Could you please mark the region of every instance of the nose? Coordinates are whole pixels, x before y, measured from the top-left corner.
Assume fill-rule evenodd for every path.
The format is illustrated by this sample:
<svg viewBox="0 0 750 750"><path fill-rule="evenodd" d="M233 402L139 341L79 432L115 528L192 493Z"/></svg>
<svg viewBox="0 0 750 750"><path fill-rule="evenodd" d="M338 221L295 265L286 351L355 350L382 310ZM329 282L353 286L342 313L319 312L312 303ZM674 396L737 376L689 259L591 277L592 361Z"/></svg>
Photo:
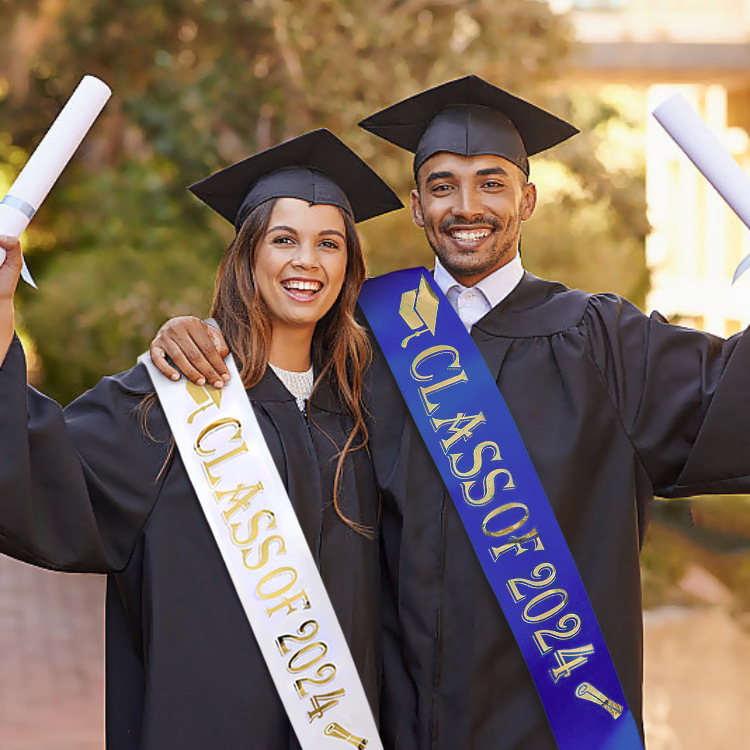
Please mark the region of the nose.
<svg viewBox="0 0 750 750"><path fill-rule="evenodd" d="M293 267L298 268L310 269L318 267L318 261L316 249L313 242L302 241L298 244L295 254L291 262Z"/></svg>
<svg viewBox="0 0 750 750"><path fill-rule="evenodd" d="M458 217L469 219L475 219L482 216L484 211L481 199L476 190L471 186L465 185L460 187L458 194L458 199L454 207L453 213Z"/></svg>

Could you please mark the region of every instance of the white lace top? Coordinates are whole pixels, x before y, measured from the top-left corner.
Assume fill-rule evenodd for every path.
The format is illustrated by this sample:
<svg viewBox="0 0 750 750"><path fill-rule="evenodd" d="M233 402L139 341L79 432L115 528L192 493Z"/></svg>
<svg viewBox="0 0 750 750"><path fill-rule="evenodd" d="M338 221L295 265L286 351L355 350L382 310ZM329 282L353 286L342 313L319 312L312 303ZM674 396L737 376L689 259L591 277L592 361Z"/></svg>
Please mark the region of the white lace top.
<svg viewBox="0 0 750 750"><path fill-rule="evenodd" d="M295 397L300 412L305 410L305 404L312 391L314 379L312 365L306 372L297 372L286 370L269 363L269 365L285 386L290 393Z"/></svg>

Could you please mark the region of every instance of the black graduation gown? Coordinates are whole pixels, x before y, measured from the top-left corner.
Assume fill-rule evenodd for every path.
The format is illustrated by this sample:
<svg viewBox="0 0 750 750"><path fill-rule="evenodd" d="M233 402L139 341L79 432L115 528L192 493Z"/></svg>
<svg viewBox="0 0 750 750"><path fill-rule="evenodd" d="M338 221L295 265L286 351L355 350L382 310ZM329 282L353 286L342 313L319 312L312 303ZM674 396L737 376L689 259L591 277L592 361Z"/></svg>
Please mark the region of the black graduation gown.
<svg viewBox="0 0 750 750"><path fill-rule="evenodd" d="M0 372L0 551L37 565L58 570L108 573L106 611L107 750L278 750L299 747L178 454L168 460L169 430L158 402L148 414L148 429L161 443L147 438L139 424L138 406L151 387L146 369L140 365L121 375L106 378L62 412L54 401L27 387L21 345L15 340ZM331 501L336 449L330 439L341 445L350 423L326 384L313 395L308 425L291 395L269 368L261 382L249 392L257 418L318 564L377 720L381 669L378 543L352 531L336 516ZM378 497L371 462L363 450L347 461L342 501L346 516L376 528Z"/></svg>
<svg viewBox="0 0 750 750"><path fill-rule="evenodd" d="M591 295L526 275L516 289L472 328L472 336L507 402L580 571L630 705L640 726L642 709L642 615L639 558L653 493L669 496L750 490L750 401L745 392L750 372L750 334L726 340L670 325L657 315L647 317L626 301L611 295ZM401 750L552 750L556 747L531 678L454 507L379 354L374 365L372 396L377 408L370 434L373 458L383 493L381 531L393 595L385 599L384 688L381 708L384 742Z"/></svg>

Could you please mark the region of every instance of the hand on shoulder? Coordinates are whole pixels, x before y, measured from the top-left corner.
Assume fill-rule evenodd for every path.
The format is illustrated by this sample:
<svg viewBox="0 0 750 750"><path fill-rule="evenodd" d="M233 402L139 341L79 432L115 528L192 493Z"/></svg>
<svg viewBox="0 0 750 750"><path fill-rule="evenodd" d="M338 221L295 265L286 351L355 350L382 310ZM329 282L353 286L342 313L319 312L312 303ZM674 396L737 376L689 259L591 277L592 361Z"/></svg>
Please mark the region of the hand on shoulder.
<svg viewBox="0 0 750 750"><path fill-rule="evenodd" d="M208 382L216 388L221 388L230 377L224 359L230 352L221 332L195 316L181 316L170 319L162 326L153 340L150 347L151 359L160 372L172 380L178 380L181 374L197 385L202 385Z"/></svg>

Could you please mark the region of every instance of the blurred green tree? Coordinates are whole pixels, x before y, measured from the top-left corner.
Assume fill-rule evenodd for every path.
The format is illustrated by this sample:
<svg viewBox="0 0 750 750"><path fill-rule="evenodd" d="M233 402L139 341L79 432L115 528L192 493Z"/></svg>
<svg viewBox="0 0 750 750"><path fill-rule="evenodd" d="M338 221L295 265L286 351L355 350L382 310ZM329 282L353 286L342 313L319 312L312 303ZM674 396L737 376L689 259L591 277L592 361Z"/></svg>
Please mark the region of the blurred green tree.
<svg viewBox="0 0 750 750"><path fill-rule="evenodd" d="M374 110L426 87L473 71L563 114L575 113L575 103L558 91L572 44L567 20L536 0L164 0L36 0L3 0L4 24L0 34L0 117L15 146L30 152L84 72L102 77L116 94L26 235L31 264L42 291L21 290L21 316L37 345L46 376L44 390L65 402L101 375L128 367L166 317L182 311L205 316L214 270L231 231L186 193L185 186L222 166L312 127L329 126L379 169L406 201L411 182L410 161L402 152L356 129L356 122ZM568 186L540 208L540 218L530 222L524 249L530 270L593 289L602 273L591 274L591 242L581 246L582 224L596 233L597 257L606 258L615 290L642 300L645 276L641 250L645 227L642 177L636 172L609 172L597 154L594 141L582 136L562 153ZM430 251L406 211L363 226L371 270L380 273L405 264L430 263ZM614 117L612 110L592 104L587 126Z"/></svg>

